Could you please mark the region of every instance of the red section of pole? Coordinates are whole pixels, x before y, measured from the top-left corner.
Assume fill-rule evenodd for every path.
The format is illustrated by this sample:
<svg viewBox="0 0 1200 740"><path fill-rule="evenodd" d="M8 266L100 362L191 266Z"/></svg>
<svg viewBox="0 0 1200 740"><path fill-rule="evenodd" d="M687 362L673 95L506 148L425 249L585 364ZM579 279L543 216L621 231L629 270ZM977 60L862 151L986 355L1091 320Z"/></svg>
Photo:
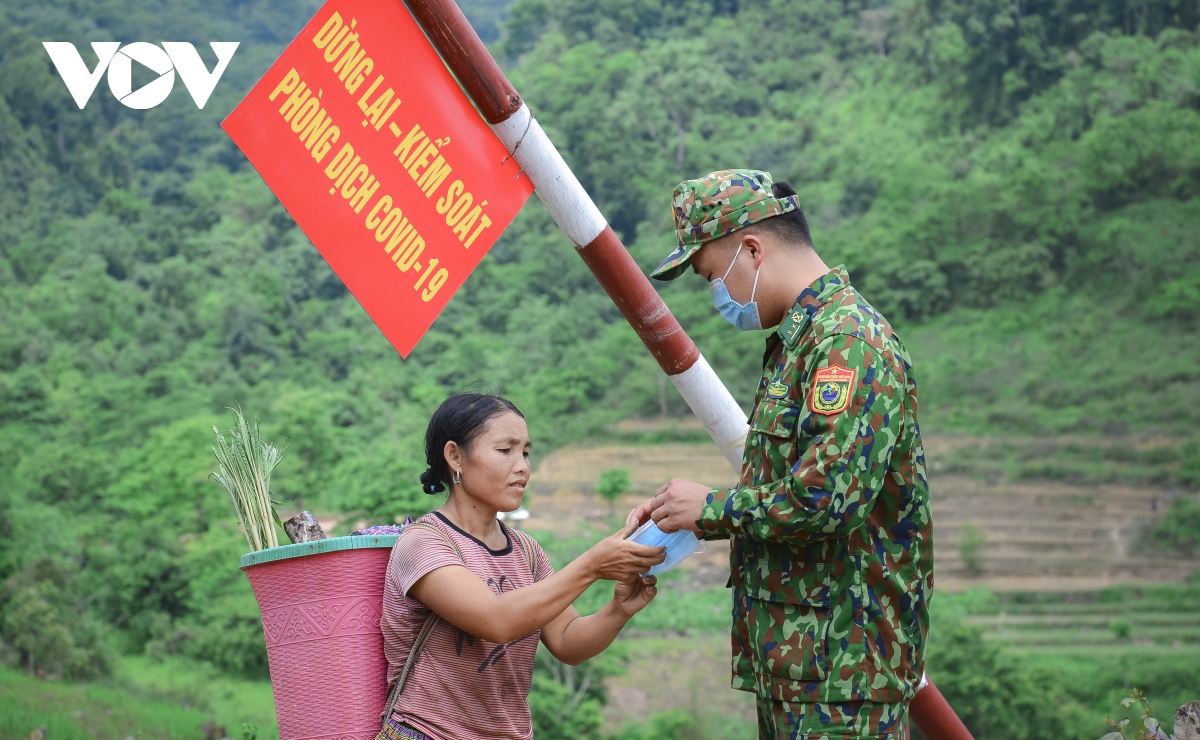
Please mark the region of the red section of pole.
<svg viewBox="0 0 1200 740"><path fill-rule="evenodd" d="M486 121L493 125L506 120L520 109L522 100L465 17L454 0L408 0L408 6L433 44L473 101L480 109Z"/></svg>
<svg viewBox="0 0 1200 740"><path fill-rule="evenodd" d="M678 375L693 366L701 354L611 228L606 226L589 244L577 244L580 255L662 368L670 376ZM436 49L490 124L494 125L505 121L521 108L522 100L453 0L408 0L408 6Z"/></svg>
<svg viewBox="0 0 1200 740"><path fill-rule="evenodd" d="M692 366L700 355L698 350L641 271L610 226L606 227L592 242L578 250L580 255L663 369L669 375L677 375Z"/></svg>
<svg viewBox="0 0 1200 740"><path fill-rule="evenodd" d="M937 688L931 681L927 681L910 702L910 719L929 740L974 740L972 735Z"/></svg>

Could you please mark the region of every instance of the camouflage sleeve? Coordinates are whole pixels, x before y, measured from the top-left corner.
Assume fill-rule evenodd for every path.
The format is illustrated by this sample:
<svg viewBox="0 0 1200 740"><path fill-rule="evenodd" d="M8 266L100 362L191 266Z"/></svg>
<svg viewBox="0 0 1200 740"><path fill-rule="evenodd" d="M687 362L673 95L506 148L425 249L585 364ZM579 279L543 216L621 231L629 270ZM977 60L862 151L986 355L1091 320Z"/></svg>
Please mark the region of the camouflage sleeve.
<svg viewBox="0 0 1200 740"><path fill-rule="evenodd" d="M870 513L900 431L905 379L897 376L876 348L851 335L836 335L821 342L813 352L803 384L804 393L793 435L784 439L761 433L750 443L759 445L766 465L788 465L788 445L802 445L790 470L769 483L711 491L698 524L705 535L740 534L759 540L819 540L845 536L862 525Z"/></svg>

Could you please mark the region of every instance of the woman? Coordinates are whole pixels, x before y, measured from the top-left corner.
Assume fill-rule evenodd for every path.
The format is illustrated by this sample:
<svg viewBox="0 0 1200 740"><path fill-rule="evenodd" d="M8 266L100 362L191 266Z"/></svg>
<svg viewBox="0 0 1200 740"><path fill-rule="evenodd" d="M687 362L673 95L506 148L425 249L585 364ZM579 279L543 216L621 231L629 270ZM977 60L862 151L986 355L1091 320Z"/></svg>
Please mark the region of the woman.
<svg viewBox="0 0 1200 740"><path fill-rule="evenodd" d="M392 552L386 576L382 627L388 663L390 713L380 738L426 740L523 740L533 737L528 699L538 639L557 659L575 665L606 649L631 617L656 596L655 578L638 576L664 560L664 548L643 546L623 539L633 530L627 528L600 542L556 574L536 541L501 524L496 513L519 508L530 473L530 441L524 417L510 401L490 395L464 394L449 397L432 416L426 434L427 471L420 477L426 494L450 490L445 505L406 527ZM582 618L571 604L594 580L617 580L612 601L598 613Z"/></svg>

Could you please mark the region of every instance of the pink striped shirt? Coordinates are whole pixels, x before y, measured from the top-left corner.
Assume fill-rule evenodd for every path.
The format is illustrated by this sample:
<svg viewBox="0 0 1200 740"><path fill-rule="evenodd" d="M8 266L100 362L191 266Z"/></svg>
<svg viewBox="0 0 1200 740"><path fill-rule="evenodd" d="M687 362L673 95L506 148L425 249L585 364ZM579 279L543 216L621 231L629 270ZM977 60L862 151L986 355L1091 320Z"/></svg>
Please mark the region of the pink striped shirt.
<svg viewBox="0 0 1200 740"><path fill-rule="evenodd" d="M533 736L528 699L540 630L505 645L494 644L462 631L442 619L432 632L409 675L392 716L437 740L527 740ZM502 524L509 543L503 550L492 550L435 511L417 521L433 526L456 543L463 556L461 560L444 538L423 528L406 529L393 548L386 573L381 624L390 685L396 679L430 610L407 592L422 576L439 567L462 564L499 594L545 579L554 572L544 551L533 542L535 579L516 534Z"/></svg>

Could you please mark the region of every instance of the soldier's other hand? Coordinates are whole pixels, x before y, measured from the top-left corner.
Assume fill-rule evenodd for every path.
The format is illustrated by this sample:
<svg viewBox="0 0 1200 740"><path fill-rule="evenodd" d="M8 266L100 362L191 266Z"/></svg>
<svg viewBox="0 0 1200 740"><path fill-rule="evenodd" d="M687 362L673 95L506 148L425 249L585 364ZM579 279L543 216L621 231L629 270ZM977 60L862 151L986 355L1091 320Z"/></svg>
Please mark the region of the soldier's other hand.
<svg viewBox="0 0 1200 740"><path fill-rule="evenodd" d="M663 533L671 533L681 530L688 530L697 534L701 533L696 522L700 517L708 495L712 489L708 486L678 479L673 479L662 487L649 503L651 507L651 517Z"/></svg>

